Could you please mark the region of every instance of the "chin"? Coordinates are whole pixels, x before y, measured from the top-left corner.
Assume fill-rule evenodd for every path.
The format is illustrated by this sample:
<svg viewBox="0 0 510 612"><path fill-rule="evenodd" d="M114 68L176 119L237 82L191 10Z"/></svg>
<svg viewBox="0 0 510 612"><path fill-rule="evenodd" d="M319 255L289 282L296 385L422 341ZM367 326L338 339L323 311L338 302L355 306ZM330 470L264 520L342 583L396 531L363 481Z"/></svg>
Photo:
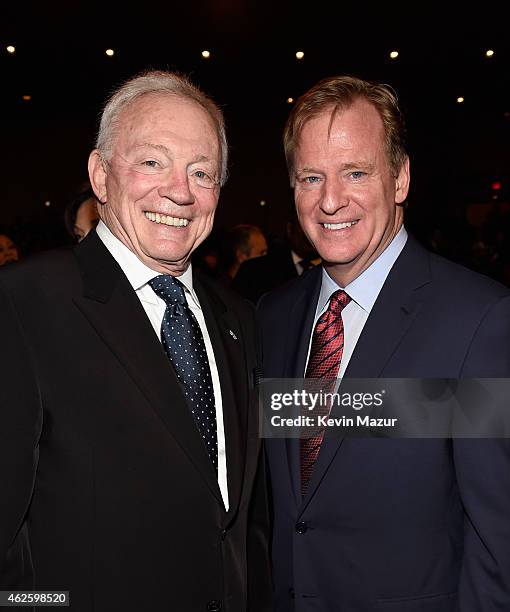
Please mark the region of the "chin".
<svg viewBox="0 0 510 612"><path fill-rule="evenodd" d="M346 248L346 245L335 244L330 243L328 244L320 244L316 245L316 250L324 261L333 261L347 263L357 257L361 249L353 248Z"/></svg>

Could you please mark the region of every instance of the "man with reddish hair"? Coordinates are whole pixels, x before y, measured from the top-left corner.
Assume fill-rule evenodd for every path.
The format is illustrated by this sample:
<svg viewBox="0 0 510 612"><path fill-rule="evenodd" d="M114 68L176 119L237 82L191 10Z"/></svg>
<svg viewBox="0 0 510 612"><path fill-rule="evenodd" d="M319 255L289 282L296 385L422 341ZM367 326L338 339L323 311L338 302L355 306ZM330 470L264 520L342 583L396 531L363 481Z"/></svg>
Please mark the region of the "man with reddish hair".
<svg viewBox="0 0 510 612"><path fill-rule="evenodd" d="M350 77L333 77L320 82L298 100L285 127L284 144L299 220L308 238L321 257L324 265L262 299L260 313L263 326L264 376L274 378L443 378L508 377L510 373L510 290L426 251L405 231L404 209L410 182L409 160L405 148L403 119L394 92L386 86ZM335 438L319 434L311 438L267 440L274 508L273 553L276 612L368 612L374 610L413 612L495 612L510 609L510 445L508 440Z"/></svg>

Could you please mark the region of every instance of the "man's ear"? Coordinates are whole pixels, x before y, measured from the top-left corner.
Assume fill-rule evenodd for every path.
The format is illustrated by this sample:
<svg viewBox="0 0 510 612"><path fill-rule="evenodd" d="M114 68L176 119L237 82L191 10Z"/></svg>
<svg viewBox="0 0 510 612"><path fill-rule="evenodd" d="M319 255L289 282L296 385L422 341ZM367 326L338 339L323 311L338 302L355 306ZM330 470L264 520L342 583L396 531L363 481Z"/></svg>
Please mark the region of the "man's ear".
<svg viewBox="0 0 510 612"><path fill-rule="evenodd" d="M395 180L395 200L396 204L403 204L407 197L409 189L410 181L410 168L409 159L407 156L400 169L399 173Z"/></svg>
<svg viewBox="0 0 510 612"><path fill-rule="evenodd" d="M93 190L100 204L104 204L107 202L107 198L106 175L105 164L99 151L95 148L90 154L88 162L88 169L90 182Z"/></svg>

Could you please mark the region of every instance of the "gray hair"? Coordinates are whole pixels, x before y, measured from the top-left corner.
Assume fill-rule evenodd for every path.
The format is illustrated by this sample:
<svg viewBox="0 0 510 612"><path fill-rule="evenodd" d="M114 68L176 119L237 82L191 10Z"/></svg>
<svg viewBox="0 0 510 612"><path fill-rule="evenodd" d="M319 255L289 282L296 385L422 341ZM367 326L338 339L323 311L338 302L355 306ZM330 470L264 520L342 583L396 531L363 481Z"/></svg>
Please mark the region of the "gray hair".
<svg viewBox="0 0 510 612"><path fill-rule="evenodd" d="M174 96L184 99L193 101L202 107L208 114L212 120L217 132L220 149L220 186L225 184L227 177L228 147L223 113L213 100L185 77L175 73L163 71L147 71L136 76L127 81L116 90L107 101L102 114L96 143L96 147L104 160L109 160L117 130L120 114L133 102L146 94L157 94Z"/></svg>

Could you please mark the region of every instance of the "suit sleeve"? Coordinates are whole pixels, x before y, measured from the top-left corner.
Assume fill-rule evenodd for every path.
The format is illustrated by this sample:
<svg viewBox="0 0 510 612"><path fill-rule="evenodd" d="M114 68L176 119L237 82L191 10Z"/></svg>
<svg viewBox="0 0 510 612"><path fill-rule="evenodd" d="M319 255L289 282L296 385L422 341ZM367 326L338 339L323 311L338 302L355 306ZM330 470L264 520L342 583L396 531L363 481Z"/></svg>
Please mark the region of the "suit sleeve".
<svg viewBox="0 0 510 612"><path fill-rule="evenodd" d="M0 506L0 586L7 587L13 584L21 584L30 569L23 566L26 555L22 549L25 545L25 537L22 528L30 501L34 484L38 453L38 441L42 424L40 396L32 361L20 323L12 303L0 285L0 331L2 359L0 367L0 488L2 500Z"/></svg>
<svg viewBox="0 0 510 612"><path fill-rule="evenodd" d="M510 439L457 439L453 441L455 469L465 513L463 561L459 585L459 609L463 612L500 612L510 609ZM488 309L474 336L463 367L461 378L510 378L510 297L505 297Z"/></svg>
<svg viewBox="0 0 510 612"><path fill-rule="evenodd" d="M252 502L249 515L247 551L248 557L248 612L268 612L272 609L271 604L272 593L269 548L269 519L267 497L267 487L264 454L261 451L260 459L254 486Z"/></svg>
<svg viewBox="0 0 510 612"><path fill-rule="evenodd" d="M270 535L270 523L268 503L268 487L264 453L262 448L259 455L257 472L255 478L251 505L248 518L248 533L247 548L248 570L248 612L268 612L272 609L271 605L272 593L269 547ZM257 363L261 372L261 345L258 335L256 343L257 351ZM258 406L253 407L258 411Z"/></svg>

